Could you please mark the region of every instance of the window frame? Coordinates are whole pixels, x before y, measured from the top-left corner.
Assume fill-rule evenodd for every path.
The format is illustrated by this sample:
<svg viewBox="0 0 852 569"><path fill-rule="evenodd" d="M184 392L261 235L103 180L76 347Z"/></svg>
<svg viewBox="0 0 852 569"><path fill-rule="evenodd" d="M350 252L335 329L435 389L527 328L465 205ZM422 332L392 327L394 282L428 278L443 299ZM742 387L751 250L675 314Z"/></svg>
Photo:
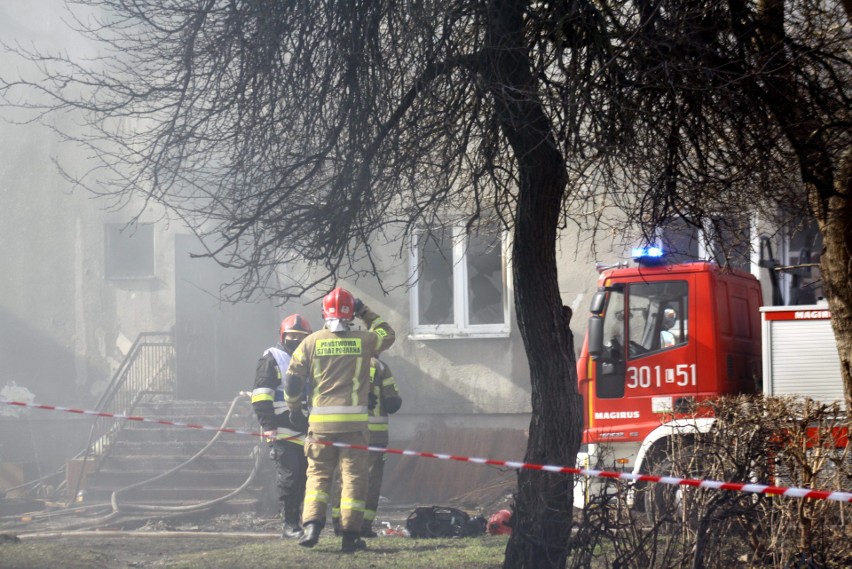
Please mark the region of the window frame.
<svg viewBox="0 0 852 569"><path fill-rule="evenodd" d="M782 230L778 247L779 262L783 265L799 265L805 262L799 255L803 249L808 250L812 258L806 262L816 262L820 255L823 244L823 239L814 221L809 219L803 219L796 226L800 227L798 231L793 231L789 225ZM794 272L789 270L779 272L779 281L782 297L785 303L791 305L800 305L804 304L797 298L801 291L794 290ZM807 279L809 284L803 286L814 286L814 283L822 279L818 262L816 267L798 268L800 278ZM795 243L801 241L803 237L812 240L813 246L804 247L800 246L796 251ZM823 293L815 298L815 304L826 298L824 284L815 288ZM801 281L798 288L803 289Z"/></svg>
<svg viewBox="0 0 852 569"><path fill-rule="evenodd" d="M511 278L510 240L508 232L500 231L500 250L503 292L502 298L503 322L498 324L470 324L469 317L470 292L468 286L467 250L468 237L463 224L455 224L446 228L452 230L452 244L453 322L449 324L420 324L420 303L418 271L420 262L419 237L425 233L426 229L418 229L410 234L409 247L409 280L411 287L409 291L411 338L421 340L465 338L508 338L511 333L509 305L512 297Z"/></svg>

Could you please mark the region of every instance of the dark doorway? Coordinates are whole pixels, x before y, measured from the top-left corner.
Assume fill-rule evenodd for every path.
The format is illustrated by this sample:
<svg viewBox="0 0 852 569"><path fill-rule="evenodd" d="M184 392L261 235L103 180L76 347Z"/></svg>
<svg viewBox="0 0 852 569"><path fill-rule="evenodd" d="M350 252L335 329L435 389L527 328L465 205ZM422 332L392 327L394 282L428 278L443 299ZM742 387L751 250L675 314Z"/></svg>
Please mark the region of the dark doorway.
<svg viewBox="0 0 852 569"><path fill-rule="evenodd" d="M276 307L270 302L232 304L218 299L220 286L234 278L235 274L232 270L223 268L210 258L190 258L190 252L198 253L201 249L197 237L190 235L177 235L175 242L176 321L175 332L178 398L192 400L231 400L240 390L252 390L256 362L266 348L274 343L278 324Z"/></svg>

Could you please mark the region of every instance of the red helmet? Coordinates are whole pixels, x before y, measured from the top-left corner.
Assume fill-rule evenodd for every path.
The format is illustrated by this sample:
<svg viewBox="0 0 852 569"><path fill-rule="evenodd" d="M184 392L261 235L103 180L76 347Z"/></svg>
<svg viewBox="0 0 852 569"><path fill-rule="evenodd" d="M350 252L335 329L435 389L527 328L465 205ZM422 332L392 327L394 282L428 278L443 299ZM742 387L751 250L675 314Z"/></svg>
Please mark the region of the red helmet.
<svg viewBox="0 0 852 569"><path fill-rule="evenodd" d="M323 309L322 313L324 319L330 319L335 318L339 319L352 320L354 317L354 307L355 303L354 298L350 292L339 287L334 289L325 296L323 300Z"/></svg>
<svg viewBox="0 0 852 569"><path fill-rule="evenodd" d="M283 319L280 326L280 336L283 342L284 333L300 333L306 335L310 334L312 331L311 327L307 320L298 314L293 314Z"/></svg>
<svg viewBox="0 0 852 569"><path fill-rule="evenodd" d="M511 511L506 509L502 509L490 516L487 527L489 535L512 534L511 519Z"/></svg>

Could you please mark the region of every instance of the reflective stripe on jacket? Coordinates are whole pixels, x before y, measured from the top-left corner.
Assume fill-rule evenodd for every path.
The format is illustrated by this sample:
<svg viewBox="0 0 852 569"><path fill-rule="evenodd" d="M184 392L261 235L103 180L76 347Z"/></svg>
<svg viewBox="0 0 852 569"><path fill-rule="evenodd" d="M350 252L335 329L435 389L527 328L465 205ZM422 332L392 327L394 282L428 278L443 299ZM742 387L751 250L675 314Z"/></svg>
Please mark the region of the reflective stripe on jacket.
<svg viewBox="0 0 852 569"><path fill-rule="evenodd" d="M283 375L286 370L291 358L279 345L266 350L258 363L255 384L251 398L253 408L264 431L276 430L278 439L297 437L303 442L305 431L294 426L290 420L290 411L284 398L283 383Z"/></svg>
<svg viewBox="0 0 852 569"><path fill-rule="evenodd" d="M376 399L376 405L370 412L368 425L369 431L369 445L387 445L389 441L389 432L388 407L395 413L401 405L401 400L395 380L388 365L374 357L371 363L370 377L371 390Z"/></svg>

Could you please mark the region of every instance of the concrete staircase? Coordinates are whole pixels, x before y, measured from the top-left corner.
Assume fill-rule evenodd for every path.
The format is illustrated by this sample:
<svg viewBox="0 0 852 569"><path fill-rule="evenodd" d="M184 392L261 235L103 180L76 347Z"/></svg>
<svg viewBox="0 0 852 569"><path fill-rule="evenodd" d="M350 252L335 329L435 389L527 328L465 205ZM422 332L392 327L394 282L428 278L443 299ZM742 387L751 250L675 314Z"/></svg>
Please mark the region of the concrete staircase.
<svg viewBox="0 0 852 569"><path fill-rule="evenodd" d="M266 513L275 509L274 473L265 443L258 450L256 437L221 432L207 451L180 470L158 480L119 493L118 504L138 504L156 506L185 506L213 500L225 496L244 484L254 468L257 452L261 453L259 471L248 487L232 498L215 506L216 511L230 513L250 511ZM100 462L96 471L86 475L84 502L109 501L113 492L162 474L191 458L205 447L217 435L216 431L132 421L126 421L113 446ZM133 415L154 419L221 428L231 402L185 401L160 401L139 404ZM252 432L260 430L249 401L244 397L237 402L225 427Z"/></svg>

